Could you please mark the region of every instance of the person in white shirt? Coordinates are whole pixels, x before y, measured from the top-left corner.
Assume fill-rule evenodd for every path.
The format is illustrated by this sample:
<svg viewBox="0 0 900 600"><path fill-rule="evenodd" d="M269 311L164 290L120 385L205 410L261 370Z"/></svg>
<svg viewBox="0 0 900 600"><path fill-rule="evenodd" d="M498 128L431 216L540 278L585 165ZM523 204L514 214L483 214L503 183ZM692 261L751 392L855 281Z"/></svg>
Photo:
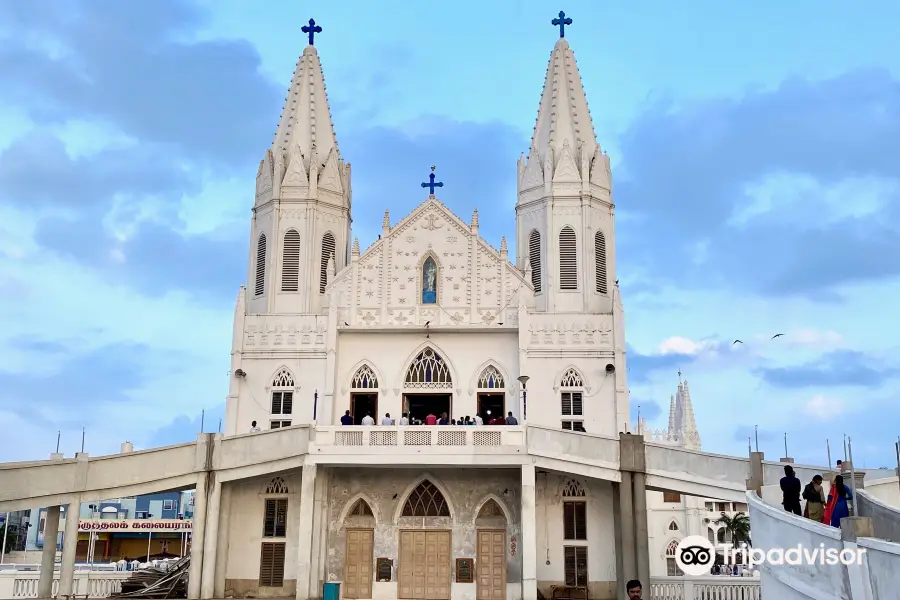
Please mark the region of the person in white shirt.
<svg viewBox="0 0 900 600"><path fill-rule="evenodd" d="M481 416L478 414L476 414L475 417L475 422L477 426L479 426L483 425L483 421Z"/></svg>
<svg viewBox="0 0 900 600"><path fill-rule="evenodd" d="M375 423L374 419L367 413L365 417L362 419L361 424L367 426L374 425Z"/></svg>
<svg viewBox="0 0 900 600"><path fill-rule="evenodd" d="M399 425L401 426L405 426L409 425L409 422L408 413L404 412L401 417L399 421Z"/></svg>
<svg viewBox="0 0 900 600"><path fill-rule="evenodd" d="M393 419L391 418L389 413L386 413L381 422L381 425L387 425L385 426L393 425Z"/></svg>
<svg viewBox="0 0 900 600"><path fill-rule="evenodd" d="M260 432L261 431L259 427L257 425L257 421L253 420L251 424L251 428L249 430L250 433Z"/></svg>

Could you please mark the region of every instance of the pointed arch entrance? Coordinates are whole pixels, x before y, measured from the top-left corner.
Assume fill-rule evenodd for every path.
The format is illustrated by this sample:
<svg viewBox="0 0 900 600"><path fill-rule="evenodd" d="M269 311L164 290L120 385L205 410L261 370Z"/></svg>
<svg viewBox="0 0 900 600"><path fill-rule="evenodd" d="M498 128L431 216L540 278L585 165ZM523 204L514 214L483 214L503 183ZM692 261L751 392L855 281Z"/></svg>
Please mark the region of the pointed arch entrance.
<svg viewBox="0 0 900 600"><path fill-rule="evenodd" d="M343 597L350 600L372 599L374 551L374 533L376 521L372 507L366 499L360 496L351 500L350 506L345 506L343 513L343 523L346 539L344 559L344 574Z"/></svg>
<svg viewBox="0 0 900 600"><path fill-rule="evenodd" d="M507 540L507 525L506 512L501 506L496 498L490 497L481 506L475 518L476 534L476 600L506 600L507 564L506 556Z"/></svg>
<svg viewBox="0 0 900 600"><path fill-rule="evenodd" d="M442 491L428 479L423 479L408 495L403 504L399 518L400 530L399 559L397 573L397 597L401 599L430 600L450 600L451 582L451 532L449 528L452 521L450 507ZM402 528L408 524L417 528Z"/></svg>
<svg viewBox="0 0 900 600"><path fill-rule="evenodd" d="M444 358L429 344L423 348L408 365L403 382L403 411L408 413L411 423L425 422L430 414L440 420L444 415L449 419L452 414L452 396L453 378L450 366Z"/></svg>

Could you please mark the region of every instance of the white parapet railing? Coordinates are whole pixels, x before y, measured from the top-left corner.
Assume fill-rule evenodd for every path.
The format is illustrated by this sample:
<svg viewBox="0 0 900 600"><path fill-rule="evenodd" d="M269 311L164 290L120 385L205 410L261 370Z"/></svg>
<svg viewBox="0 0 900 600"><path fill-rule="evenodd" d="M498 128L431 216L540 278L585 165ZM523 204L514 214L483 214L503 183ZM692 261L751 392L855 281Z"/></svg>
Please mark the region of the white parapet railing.
<svg viewBox="0 0 900 600"><path fill-rule="evenodd" d="M750 577L710 576L708 577L651 577L650 586L650 594L645 596L650 600L760 600L760 578Z"/></svg>
<svg viewBox="0 0 900 600"><path fill-rule="evenodd" d="M419 448L427 446L449 448L458 447L482 448L525 445L525 429L521 426L480 426L450 425L448 426L318 426L315 430L314 445L321 447L359 447L376 448L410 446Z"/></svg>
<svg viewBox="0 0 900 600"><path fill-rule="evenodd" d="M74 586L73 595L91 598L107 598L114 593L120 592L122 582L131 576L133 572L98 572L76 571L74 578ZM37 598L40 573L34 572L10 571L12 572L0 572L0 599L27 598ZM59 583L59 572L54 575L52 592L53 596L57 596Z"/></svg>

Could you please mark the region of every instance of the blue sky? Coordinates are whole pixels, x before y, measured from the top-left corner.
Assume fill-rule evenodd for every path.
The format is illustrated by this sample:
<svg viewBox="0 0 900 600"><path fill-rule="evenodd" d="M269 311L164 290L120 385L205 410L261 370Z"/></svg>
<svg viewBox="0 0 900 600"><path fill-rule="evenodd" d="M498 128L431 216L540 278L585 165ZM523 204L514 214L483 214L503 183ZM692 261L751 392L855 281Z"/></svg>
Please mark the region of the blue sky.
<svg viewBox="0 0 900 600"><path fill-rule="evenodd" d="M320 4L311 15L305 2L69 1L62 12L49 0L0 0L0 357L0 415L5 433L0 460L38 459L54 449L58 429L67 454L79 449L83 425L91 454L113 451L126 439L143 446L193 439L205 409L207 430L215 430L224 408L234 299L246 273L248 224L257 166L271 140L294 65L307 40L299 27L313 16L325 30L317 39L342 155L353 164L355 234L368 246L385 207L398 219L424 199L418 183L438 164L444 202L464 217L477 205L483 234L492 244L513 231L516 158L528 146L550 50L558 35L549 22L562 7L575 21L566 34L577 56L599 141L613 159L619 269L625 302L632 404L662 428L679 367L688 378L705 449L744 455L754 424L767 457L780 457L786 432L791 456L806 462L824 462L826 438L838 454L843 433L853 436L856 463L893 465L893 441L900 432L900 362L892 298L900 291L900 47L896 35L900 4L874 1L863 8L836 2L679 3L569 2L563 7L534 2L381 3Z"/></svg>

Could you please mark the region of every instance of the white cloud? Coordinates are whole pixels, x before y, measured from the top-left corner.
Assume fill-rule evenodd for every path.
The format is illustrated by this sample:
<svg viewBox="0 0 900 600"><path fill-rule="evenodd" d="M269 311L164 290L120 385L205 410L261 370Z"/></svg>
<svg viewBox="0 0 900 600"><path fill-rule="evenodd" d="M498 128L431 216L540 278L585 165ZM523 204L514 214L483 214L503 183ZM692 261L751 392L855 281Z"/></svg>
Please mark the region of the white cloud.
<svg viewBox="0 0 900 600"><path fill-rule="evenodd" d="M802 410L805 414L817 420L824 421L829 420L842 414L845 412L845 405L841 399L819 395L815 395L803 405Z"/></svg>
<svg viewBox="0 0 900 600"><path fill-rule="evenodd" d="M798 329L787 332L784 340L793 345L828 347L833 347L840 346L844 341L842 336L838 333L832 330Z"/></svg>
<svg viewBox="0 0 900 600"><path fill-rule="evenodd" d="M712 349L717 345L714 341L708 340L695 341L688 338L677 336L673 336L662 341L658 347L658 353L662 355L672 354L691 355L696 355Z"/></svg>

